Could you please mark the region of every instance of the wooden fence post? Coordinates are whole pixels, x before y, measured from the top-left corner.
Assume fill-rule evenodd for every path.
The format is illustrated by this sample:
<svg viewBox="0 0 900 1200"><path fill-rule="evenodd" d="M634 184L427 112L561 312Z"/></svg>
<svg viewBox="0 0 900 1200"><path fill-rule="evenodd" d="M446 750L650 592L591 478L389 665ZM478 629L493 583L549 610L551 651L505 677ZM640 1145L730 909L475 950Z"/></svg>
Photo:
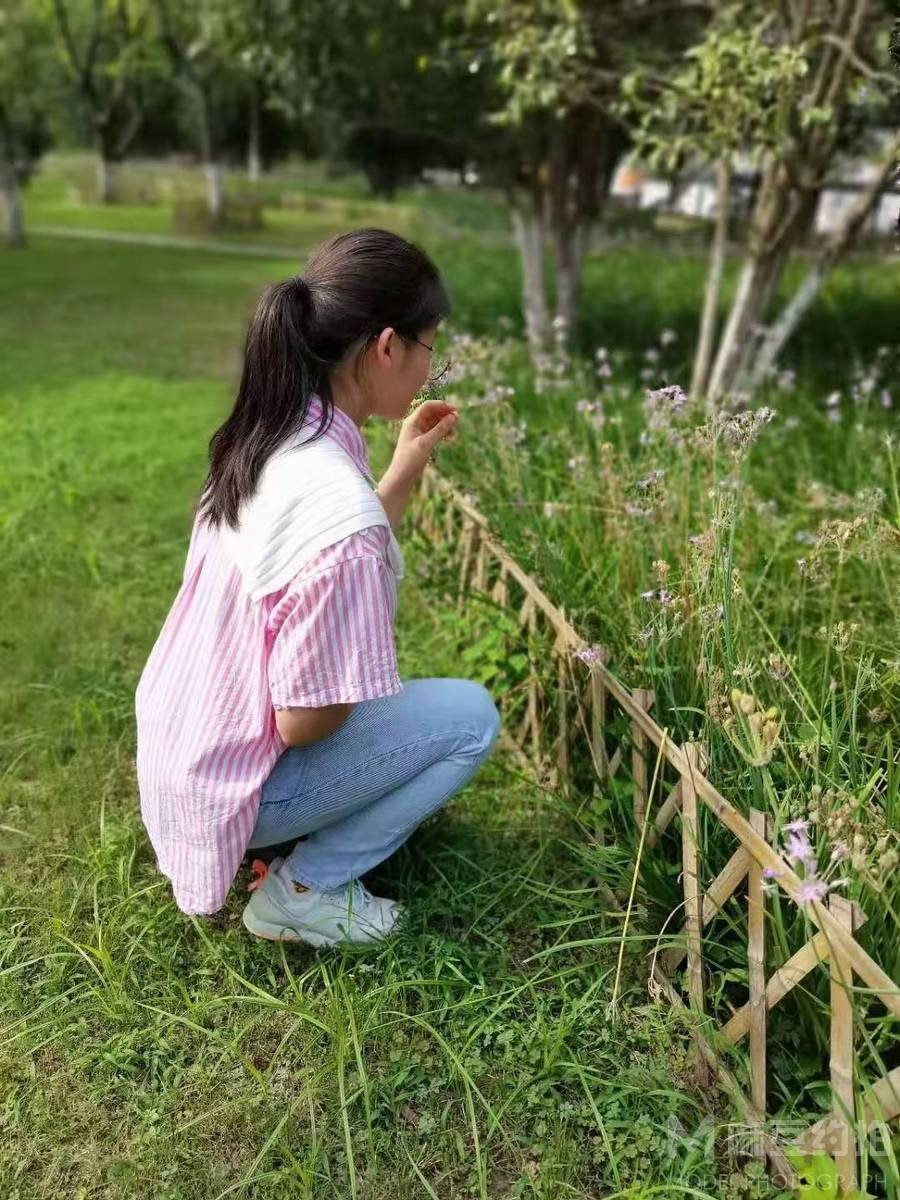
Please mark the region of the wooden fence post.
<svg viewBox="0 0 900 1200"><path fill-rule="evenodd" d="M474 572L473 586L476 591L483 592L486 586L487 544L484 538L479 533L478 543L478 547Z"/></svg>
<svg viewBox="0 0 900 1200"><path fill-rule="evenodd" d="M633 720L631 724L632 740L632 775L634 783L633 802L634 820L638 828L642 827L648 796L648 771L647 754L648 740L642 728ZM632 695L637 704L645 711L650 711L655 698L653 691L644 689L634 689Z"/></svg>
<svg viewBox="0 0 900 1200"><path fill-rule="evenodd" d="M499 575L492 589L491 594L492 599L501 607L506 607L508 600L507 571L506 564L502 562Z"/></svg>
<svg viewBox="0 0 900 1200"><path fill-rule="evenodd" d="M855 1187L857 1180L853 1068L854 1048L852 990L852 968L837 946L832 945L829 959L830 969L831 1044L830 1049L830 1069L835 1137L834 1158L844 1188ZM832 894L829 898L829 908L837 920L852 933L854 924L852 902L840 895Z"/></svg>
<svg viewBox="0 0 900 1200"><path fill-rule="evenodd" d="M557 657L557 681L558 733L557 760L558 772L555 783L565 785L569 768L568 722L567 703L568 688L567 665L567 643L558 636L553 646ZM561 605L560 612L565 620L565 610Z"/></svg>
<svg viewBox="0 0 900 1200"><path fill-rule="evenodd" d="M592 715L591 728L591 740L593 751L593 757L599 779L603 782L608 778L609 762L606 750L605 733L607 714L608 693L599 673L592 670L590 676L591 711Z"/></svg>
<svg viewBox="0 0 900 1200"><path fill-rule="evenodd" d="M423 531L433 542L438 543L441 539L441 530L435 506L437 495L431 474L427 471L421 475L419 497L420 502L419 509L421 515Z"/></svg>
<svg viewBox="0 0 900 1200"><path fill-rule="evenodd" d="M690 770L682 776L681 801L683 884L687 954L688 985L691 1007L699 1018L705 1010L701 929L702 929L698 842L697 797L693 774L699 770L699 752L696 744L688 743L683 748ZM706 1087L710 1081L710 1073L706 1058L698 1044L695 1048L695 1067L698 1084Z"/></svg>
<svg viewBox="0 0 900 1200"><path fill-rule="evenodd" d="M532 758L537 768L541 765L541 744L540 723L538 709L538 681L529 649L530 669L528 699L528 711L531 724L532 752ZM533 647L537 632L537 621L535 607L533 600L528 610L528 622L529 638Z"/></svg>
<svg viewBox="0 0 900 1200"><path fill-rule="evenodd" d="M459 613L462 613L464 607L469 568L473 548L478 537L478 525L468 517L464 517L462 543L460 575L459 579L457 608Z"/></svg>
<svg viewBox="0 0 900 1200"><path fill-rule="evenodd" d="M748 873L747 911L748 917L749 1042L751 1094L752 1102L762 1114L766 1114L766 1049L767 1009L765 963L765 897L762 865L752 856ZM753 829L763 837L767 837L768 825L765 812L750 808L749 820ZM760 1140L755 1137L753 1151L755 1157L765 1160L765 1150Z"/></svg>

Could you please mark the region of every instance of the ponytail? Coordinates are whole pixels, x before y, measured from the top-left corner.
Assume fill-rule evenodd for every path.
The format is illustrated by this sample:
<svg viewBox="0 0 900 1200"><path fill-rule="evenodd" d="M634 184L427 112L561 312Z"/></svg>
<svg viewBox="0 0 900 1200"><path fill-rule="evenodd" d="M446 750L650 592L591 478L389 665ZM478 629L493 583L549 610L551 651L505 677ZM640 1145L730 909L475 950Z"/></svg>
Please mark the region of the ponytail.
<svg viewBox="0 0 900 1200"><path fill-rule="evenodd" d="M356 346L372 340L387 326L415 335L438 323L449 311L449 301L436 267L422 250L397 235L378 229L362 229L330 239L314 255L305 274L269 285L262 294L246 335L242 372L232 413L209 441L209 469L197 511L214 527L224 521L236 529L242 503L254 494L261 471L271 454L304 424L312 394L322 398L322 419L311 441L325 433L333 418L329 373Z"/></svg>

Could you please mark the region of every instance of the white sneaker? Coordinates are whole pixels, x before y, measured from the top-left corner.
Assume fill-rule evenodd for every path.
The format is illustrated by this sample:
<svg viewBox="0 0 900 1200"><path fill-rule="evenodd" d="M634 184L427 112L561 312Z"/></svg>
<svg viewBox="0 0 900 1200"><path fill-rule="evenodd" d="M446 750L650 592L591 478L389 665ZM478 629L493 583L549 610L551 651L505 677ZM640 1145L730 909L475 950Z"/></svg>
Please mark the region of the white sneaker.
<svg viewBox="0 0 900 1200"><path fill-rule="evenodd" d="M334 889L296 891L282 857L276 857L270 864L264 876L251 886L253 893L242 914L244 926L257 936L272 940L301 941L317 947L344 942L375 942L386 937L405 913L405 908L396 901L375 896L356 878Z"/></svg>

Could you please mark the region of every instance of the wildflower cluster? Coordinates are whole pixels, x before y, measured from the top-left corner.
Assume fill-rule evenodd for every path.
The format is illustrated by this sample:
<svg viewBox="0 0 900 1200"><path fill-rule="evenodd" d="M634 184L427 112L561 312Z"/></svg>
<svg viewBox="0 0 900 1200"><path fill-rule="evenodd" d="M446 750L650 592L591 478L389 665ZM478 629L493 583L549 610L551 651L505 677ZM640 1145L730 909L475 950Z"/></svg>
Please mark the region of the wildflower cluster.
<svg viewBox="0 0 900 1200"><path fill-rule="evenodd" d="M710 419L707 426L707 436L712 440L716 440L728 447L735 459L742 458L757 439L763 427L774 419L776 415L775 410L764 405L758 409L739 412L718 411ZM704 431L698 431L702 438Z"/></svg>
<svg viewBox="0 0 900 1200"><path fill-rule="evenodd" d="M650 346L643 352L644 365L640 372L641 383L649 383L655 379L659 378L662 371L662 361L665 350L677 340L677 335L674 330L667 328L661 331L657 345Z"/></svg>
<svg viewBox="0 0 900 1200"><path fill-rule="evenodd" d="M646 389L644 400L644 411L648 430L666 435L674 433L676 425L690 414L692 406L688 396L679 385L675 384L653 389Z"/></svg>
<svg viewBox="0 0 900 1200"><path fill-rule="evenodd" d="M604 426L606 420L602 401L599 399L579 399L576 403L576 411L587 416L593 426L598 430Z"/></svg>
<svg viewBox="0 0 900 1200"><path fill-rule="evenodd" d="M750 765L763 766L770 762L779 743L783 719L778 709L773 707L763 710L754 695L734 688L729 697L732 710L722 721L722 726L732 743Z"/></svg>
<svg viewBox="0 0 900 1200"><path fill-rule="evenodd" d="M573 656L578 658L583 662L589 665L596 663L604 663L608 661L609 654L607 649L599 645L589 645L572 651Z"/></svg>
<svg viewBox="0 0 900 1200"><path fill-rule="evenodd" d="M527 425L525 421L521 419L517 422L503 425L499 427L497 435L501 443L505 446L515 448L527 440Z"/></svg>
<svg viewBox="0 0 900 1200"><path fill-rule="evenodd" d="M656 607L656 614L639 634L639 641L646 642L653 636L659 645L682 633L686 618L687 605L683 597L673 590L670 582L671 568L667 561L660 559L654 561L653 568L658 587L644 591L640 595L641 600Z"/></svg>
<svg viewBox="0 0 900 1200"><path fill-rule="evenodd" d="M896 354L887 346L880 346L873 361L867 367L857 363L853 369L847 391L849 404L858 411L867 411L873 408L891 411L894 406L894 395L891 389L896 376ZM841 390L834 389L825 396L823 402L826 418L833 423L841 423L845 396Z"/></svg>
<svg viewBox="0 0 900 1200"><path fill-rule="evenodd" d="M832 860L825 872L821 872L815 851L810 842L808 832L810 823L807 819L798 818L786 824L781 831L783 842L782 854L803 874L796 900L803 906L822 902L829 891L846 883L846 879L828 879L829 875L837 865L838 860ZM783 867L766 867L762 874L767 881L775 880L783 874Z"/></svg>
<svg viewBox="0 0 900 1200"><path fill-rule="evenodd" d="M882 891L900 861L897 833L887 827L883 808L877 805L865 805L863 798L843 789L827 788L813 784L807 809L807 818L831 843L830 862L846 862L856 875L867 882L875 891Z"/></svg>
<svg viewBox="0 0 900 1200"><path fill-rule="evenodd" d="M625 502L625 511L630 516L640 518L646 518L652 515L655 509L663 507L666 501L666 493L664 484L666 472L662 469L655 469L644 476L634 481L633 487L636 500Z"/></svg>

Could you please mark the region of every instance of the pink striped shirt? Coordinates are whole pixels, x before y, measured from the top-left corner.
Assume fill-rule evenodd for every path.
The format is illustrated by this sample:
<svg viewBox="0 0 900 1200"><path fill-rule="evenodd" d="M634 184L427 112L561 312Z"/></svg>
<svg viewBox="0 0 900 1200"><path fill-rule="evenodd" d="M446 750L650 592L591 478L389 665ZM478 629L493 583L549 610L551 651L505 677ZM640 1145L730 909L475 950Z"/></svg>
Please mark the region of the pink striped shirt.
<svg viewBox="0 0 900 1200"><path fill-rule="evenodd" d="M397 597L395 576L387 558L389 528L376 525L347 536L320 551L284 586L253 604L242 589L240 573L223 552L215 529L195 518L181 585L148 659L135 692L137 739L136 763L141 812L161 872L170 879L176 904L187 914L214 913L223 906L246 851L258 814L261 786L286 747L275 726L275 708L353 702L401 692L393 633ZM359 428L348 414L337 408L325 437L338 439L364 471L369 471L367 445ZM313 396L306 420L317 428L322 402Z"/></svg>

